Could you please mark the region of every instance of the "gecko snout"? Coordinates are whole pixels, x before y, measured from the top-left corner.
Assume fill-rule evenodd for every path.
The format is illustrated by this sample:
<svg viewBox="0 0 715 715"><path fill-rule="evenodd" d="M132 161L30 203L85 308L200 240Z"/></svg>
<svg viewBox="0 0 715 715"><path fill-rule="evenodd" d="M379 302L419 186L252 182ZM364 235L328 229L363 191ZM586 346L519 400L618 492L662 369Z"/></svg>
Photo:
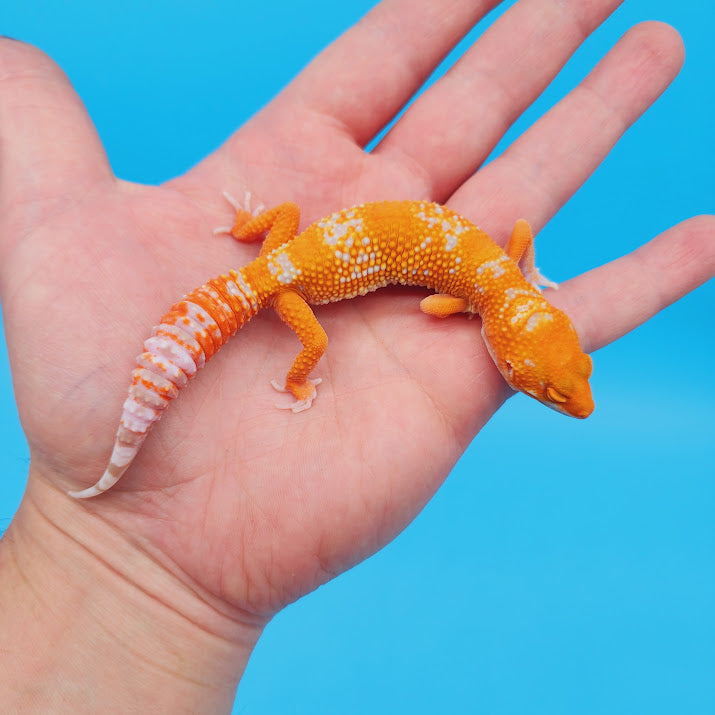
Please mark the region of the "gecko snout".
<svg viewBox="0 0 715 715"><path fill-rule="evenodd" d="M542 403L564 414L580 419L587 418L593 411L595 407L588 379L592 370L592 362L590 356L581 352L580 345L560 367L552 377L553 379L548 383L535 395Z"/></svg>

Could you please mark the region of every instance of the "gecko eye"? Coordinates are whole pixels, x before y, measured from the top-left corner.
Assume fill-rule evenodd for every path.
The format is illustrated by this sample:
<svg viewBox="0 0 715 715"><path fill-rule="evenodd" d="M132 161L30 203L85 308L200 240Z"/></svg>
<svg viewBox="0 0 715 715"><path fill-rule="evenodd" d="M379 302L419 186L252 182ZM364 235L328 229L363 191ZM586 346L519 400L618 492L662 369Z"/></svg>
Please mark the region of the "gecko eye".
<svg viewBox="0 0 715 715"><path fill-rule="evenodd" d="M546 388L546 395L548 399L552 402L557 403L565 403L568 399L568 397L564 395L554 388L550 386Z"/></svg>

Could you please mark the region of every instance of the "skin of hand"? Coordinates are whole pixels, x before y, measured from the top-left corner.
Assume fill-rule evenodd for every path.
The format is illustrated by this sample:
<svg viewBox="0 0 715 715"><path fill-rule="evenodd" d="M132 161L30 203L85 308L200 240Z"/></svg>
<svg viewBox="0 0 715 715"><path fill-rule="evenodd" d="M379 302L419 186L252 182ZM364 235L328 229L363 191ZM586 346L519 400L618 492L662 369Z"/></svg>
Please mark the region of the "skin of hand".
<svg viewBox="0 0 715 715"><path fill-rule="evenodd" d="M299 415L277 409L269 381L283 376L297 348L275 316L264 312L223 348L169 409L118 486L95 501L75 502L65 492L93 483L106 464L135 356L154 323L178 297L212 276L250 261L257 249L211 236L212 227L230 223L232 215L220 192L249 190L268 207L290 198L302 207L302 226L335 209L364 201L393 198L426 198L448 204L504 243L516 217L527 216L537 232L592 173L620 136L664 90L680 69L684 51L674 29L650 22L630 30L582 83L492 162L475 174L513 120L534 100L589 34L621 3L572 2L566 14L550 2L519 2L499 19L444 77L418 98L371 154L363 148L411 96L455 43L497 2L453 0L448 14L433 0L386 0L323 53L271 103L196 168L158 188L116 180L86 110L59 68L38 50L17 41L0 40L0 292L16 397L31 456L27 493L0 545L0 624L5 635L0 677L20 704L68 703L89 708L93 702L196 705L194 712L229 709L244 665L264 626L281 608L378 550L404 528L434 494L470 441L510 394L483 346L476 327L463 319L429 320L416 308L421 291L399 288L318 309L331 343L317 371L324 378L316 405ZM570 315L588 352L613 341L714 275L715 217L701 216L674 227L634 253L569 281L550 299ZM54 644L46 653L22 648L33 639ZM330 92L336 75L350 91Z"/></svg>

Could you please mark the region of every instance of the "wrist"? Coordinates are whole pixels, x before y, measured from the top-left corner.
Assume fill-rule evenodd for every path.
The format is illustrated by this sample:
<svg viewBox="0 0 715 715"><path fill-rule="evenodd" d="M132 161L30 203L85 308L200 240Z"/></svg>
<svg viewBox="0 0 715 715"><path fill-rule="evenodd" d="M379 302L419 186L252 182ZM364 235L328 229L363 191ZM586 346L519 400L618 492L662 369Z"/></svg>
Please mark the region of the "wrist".
<svg viewBox="0 0 715 715"><path fill-rule="evenodd" d="M177 710L196 712L230 712L238 682L263 625L239 617L151 554L149 546L133 540L94 511L71 499L42 479L34 477L17 514L0 543L0 626L4 643L0 655L0 709L52 710L60 705L77 712L107 709Z"/></svg>

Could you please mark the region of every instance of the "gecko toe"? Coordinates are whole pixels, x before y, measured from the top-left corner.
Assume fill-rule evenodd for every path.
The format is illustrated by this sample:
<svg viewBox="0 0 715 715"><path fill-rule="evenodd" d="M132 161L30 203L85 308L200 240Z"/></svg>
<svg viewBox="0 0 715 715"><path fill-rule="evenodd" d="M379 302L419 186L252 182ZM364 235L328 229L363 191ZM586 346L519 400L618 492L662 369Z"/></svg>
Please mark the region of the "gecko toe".
<svg viewBox="0 0 715 715"><path fill-rule="evenodd" d="M271 380L271 386L277 391L281 393L292 394L296 399L290 403L284 404L276 404L275 407L279 409L289 409L295 413L301 412L310 408L317 394L316 386L322 382L322 378L308 378L303 384L290 387L284 387L276 380Z"/></svg>

